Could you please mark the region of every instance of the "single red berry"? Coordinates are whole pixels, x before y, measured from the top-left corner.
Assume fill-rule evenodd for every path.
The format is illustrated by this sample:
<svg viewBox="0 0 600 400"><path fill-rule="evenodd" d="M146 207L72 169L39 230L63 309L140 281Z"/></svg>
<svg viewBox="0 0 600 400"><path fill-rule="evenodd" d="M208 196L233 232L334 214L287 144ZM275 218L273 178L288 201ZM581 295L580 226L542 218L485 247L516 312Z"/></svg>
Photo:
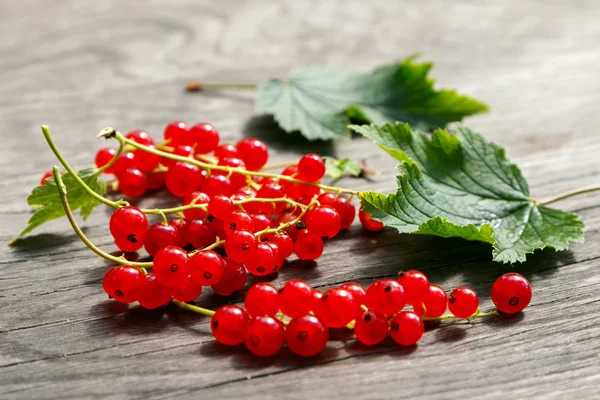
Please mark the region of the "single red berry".
<svg viewBox="0 0 600 400"><path fill-rule="evenodd" d="M365 304L366 291L360 284L353 282L348 282L350 283L345 283L340 286L343 289L348 290L361 305Z"/></svg>
<svg viewBox="0 0 600 400"><path fill-rule="evenodd" d="M183 162L178 162L171 166L165 176L165 183L169 191L174 195L178 197L185 197L195 191L201 184L205 178L204 177L205 172L196 166Z"/></svg>
<svg viewBox="0 0 600 400"><path fill-rule="evenodd" d="M316 303L313 310L316 317L320 319L326 326L334 328L342 328L355 319L361 314L361 309L360 304L348 290L340 288L333 288L326 291L324 295Z"/></svg>
<svg viewBox="0 0 600 400"><path fill-rule="evenodd" d="M233 201L229 197L221 195L217 195L210 199L208 206L208 211L210 215L219 220L224 220L234 209Z"/></svg>
<svg viewBox="0 0 600 400"><path fill-rule="evenodd" d="M296 195L300 198L306 198L311 199L315 196L321 195L321 191L322 192L320 188L314 185L304 184L300 183L296 185Z"/></svg>
<svg viewBox="0 0 600 400"><path fill-rule="evenodd" d="M406 303L404 289L397 281L390 279L383 279L376 281L370 285L366 293L365 300L366 306L371 310L384 315L389 316L401 311Z"/></svg>
<svg viewBox="0 0 600 400"><path fill-rule="evenodd" d="M273 227L273 222L270 218L263 214L252 214L251 216L253 223L253 230L256 232L262 231L262 230ZM263 239L267 237L262 235Z"/></svg>
<svg viewBox="0 0 600 400"><path fill-rule="evenodd" d="M316 289L313 289L312 295L311 310L314 310L317 304L324 295L324 292L320 290Z"/></svg>
<svg viewBox="0 0 600 400"><path fill-rule="evenodd" d="M209 222L209 228L211 231L211 233L215 236L215 240L218 236L219 239L224 238L226 238L227 235L224 229L223 223L221 220L213 219Z"/></svg>
<svg viewBox="0 0 600 400"><path fill-rule="evenodd" d="M188 302L193 301L199 297L202 291L202 285L197 284L190 275L180 283L173 287L173 298L182 302Z"/></svg>
<svg viewBox="0 0 600 400"><path fill-rule="evenodd" d="M144 281L144 275L140 270L131 266L124 265L115 267L108 271L103 282L103 288L109 296L122 303L130 303L137 300Z"/></svg>
<svg viewBox="0 0 600 400"><path fill-rule="evenodd" d="M413 304L422 302L428 293L430 284L426 275L419 271L413 270L404 272L404 271L398 273L398 281L402 286L405 293L406 303Z"/></svg>
<svg viewBox="0 0 600 400"><path fill-rule="evenodd" d="M149 255L153 256L162 248L169 246L180 246L182 243L182 236L179 230L175 227L171 225L160 222L154 224L149 228L144 242L144 246Z"/></svg>
<svg viewBox="0 0 600 400"><path fill-rule="evenodd" d="M188 134L188 130L186 124L182 122L178 121L173 121L166 126L164 133L164 138L168 145L169 146L174 148L183 143L185 139Z"/></svg>
<svg viewBox="0 0 600 400"><path fill-rule="evenodd" d="M161 189L165 184L165 182L166 172L154 172L156 173L151 173L147 175L147 189L150 190L154 190Z"/></svg>
<svg viewBox="0 0 600 400"><path fill-rule="evenodd" d="M313 291L309 284L303 280L299 279L293 279L288 281L280 291L280 308L283 314L291 318L307 314L311 311L313 304Z"/></svg>
<svg viewBox="0 0 600 400"><path fill-rule="evenodd" d="M422 320L414 313L410 311L402 311L393 317L390 322L390 334L393 340L397 343L404 346L408 346L416 344L421 338L424 332L424 325Z"/></svg>
<svg viewBox="0 0 600 400"><path fill-rule="evenodd" d="M448 300L446 293L439 285L431 284L428 289L428 293L424 297L419 303L413 303L413 308L416 314L420 316L431 317L439 317L446 311ZM425 310L423 310L422 304L425 304Z"/></svg>
<svg viewBox="0 0 600 400"><path fill-rule="evenodd" d="M239 210L234 210L224 219L223 225L227 234L228 235L236 231L243 230L247 231L254 232L254 225L252 217L247 213L243 211Z"/></svg>
<svg viewBox="0 0 600 400"><path fill-rule="evenodd" d="M239 141L236 145L239 155L246 165L246 168L251 171L257 171L265 165L268 159L268 148L262 141L252 138L247 138Z"/></svg>
<svg viewBox="0 0 600 400"><path fill-rule="evenodd" d="M140 170L132 168L131 168L119 173L118 177L119 181L119 191L126 196L133 197L137 197L141 196L145 193L147 186L147 178Z"/></svg>
<svg viewBox="0 0 600 400"><path fill-rule="evenodd" d="M189 276L188 260L189 260L188 254L181 248L176 246L167 246L158 251L154 257L153 264L153 271L159 281L167 285L174 286L178 285Z"/></svg>
<svg viewBox="0 0 600 400"><path fill-rule="evenodd" d="M228 177L231 183L233 189L237 189L246 185L247 183L247 177L240 173L228 171L213 170L212 173L215 175L224 175ZM245 169L245 163L241 159L237 158L231 158L227 157L219 160L218 165L233 168L238 168Z"/></svg>
<svg viewBox="0 0 600 400"><path fill-rule="evenodd" d="M44 174L40 181L40 185L44 186L46 184L46 180L53 177L53 173L50 171Z"/></svg>
<svg viewBox="0 0 600 400"><path fill-rule="evenodd" d="M217 146L215 150L214 149L214 154L217 158L221 159L226 158L239 158L239 153L237 149L234 145L230 144L222 144L218 146Z"/></svg>
<svg viewBox="0 0 600 400"><path fill-rule="evenodd" d="M251 286L246 295L244 305L249 315L253 317L265 315L274 317L280 309L280 298L277 289L271 284L264 282L259 282Z"/></svg>
<svg viewBox="0 0 600 400"><path fill-rule="evenodd" d="M126 138L131 140L137 143L147 146L153 145L154 141L150 135L146 132L142 130L135 130L128 132L125 136Z"/></svg>
<svg viewBox="0 0 600 400"><path fill-rule="evenodd" d="M117 153L116 149L110 148L102 148L96 153L95 160L95 164L97 168L101 168L108 164ZM114 163L112 166L102 173L109 174L114 173Z"/></svg>
<svg viewBox="0 0 600 400"><path fill-rule="evenodd" d="M115 175L119 175L128 169L137 167L137 162L135 153L131 152L123 152L116 160L110 169L112 170Z"/></svg>
<svg viewBox="0 0 600 400"><path fill-rule="evenodd" d="M211 199L208 195L202 192L196 191L185 197L183 201L182 205L185 206L192 204L197 205L204 205L208 204ZM201 208L194 208L183 211L185 217L188 221L199 219L204 219L208 212Z"/></svg>
<svg viewBox="0 0 600 400"><path fill-rule="evenodd" d="M263 276L267 275L275 270L276 261L274 252L272 248L267 244L263 243L258 243L255 251L253 255L244 262L244 264L250 274L257 276Z"/></svg>
<svg viewBox="0 0 600 400"><path fill-rule="evenodd" d="M234 305L224 305L226 306L219 307L211 319L211 330L215 338L219 343L230 346L239 344L243 342L246 335L250 319L247 313L239 307Z"/></svg>
<svg viewBox="0 0 600 400"><path fill-rule="evenodd" d="M321 179L325 174L326 169L325 164L323 160L319 155L312 153L304 155L299 161L298 166L298 178L305 181L311 182L315 182Z"/></svg>
<svg viewBox="0 0 600 400"><path fill-rule="evenodd" d="M507 314L512 314L520 312L530 303L532 296L532 289L528 280L522 275L515 273L507 273L497 279L492 286L491 291L491 298L498 310Z"/></svg>
<svg viewBox="0 0 600 400"><path fill-rule="evenodd" d="M282 186L276 183L266 183L260 188L257 193L257 197L261 198L274 199L282 198L285 196L285 192ZM282 202L275 202L271 203L257 203L257 207L260 213L267 214L278 214L282 212L286 208L286 203Z"/></svg>
<svg viewBox="0 0 600 400"><path fill-rule="evenodd" d="M217 146L219 142L219 133L217 129L212 125L208 123L202 122L204 123L198 123L189 128L189 136L191 136L195 145L196 152L199 154L206 154L214 151Z"/></svg>
<svg viewBox="0 0 600 400"><path fill-rule="evenodd" d="M287 326L285 330L285 341L292 352L303 357L311 357L316 355L323 351L326 346L329 336L328 328L317 318L312 315L304 315L292 319Z"/></svg>
<svg viewBox="0 0 600 400"><path fill-rule="evenodd" d="M272 272L276 272L280 270L282 267L285 261L285 259L281 254L279 247L275 244L271 242L266 242L267 245L270 246L273 251L275 263L274 267L272 271Z"/></svg>
<svg viewBox="0 0 600 400"><path fill-rule="evenodd" d="M211 286L216 284L220 281L224 274L225 264L220 255L213 251L207 250L206 250L195 253L190 259L188 263L189 271L192 278L197 284L204 286Z"/></svg>
<svg viewBox="0 0 600 400"><path fill-rule="evenodd" d="M373 346L379 344L387 337L389 329L388 321L386 317L372 311L365 311L360 317L355 320L354 333L358 341L368 346Z"/></svg>
<svg viewBox="0 0 600 400"><path fill-rule="evenodd" d="M299 197L297 194L296 184L282 179L279 182L287 196L289 198L295 199ZM288 176L295 178L298 172L297 166L294 165L286 167L282 172L281 175Z"/></svg>
<svg viewBox="0 0 600 400"><path fill-rule="evenodd" d="M135 159L137 167L141 172L148 173L154 171L158 166L160 162L160 156L146 151L140 150L135 150ZM154 149L154 146L148 146L153 149Z"/></svg>
<svg viewBox="0 0 600 400"><path fill-rule="evenodd" d="M361 207L359 211L359 219L364 228L365 228L370 231L378 231L383 229L385 225L381 222L372 219L371 215L365 212L362 207Z"/></svg>
<svg viewBox="0 0 600 400"><path fill-rule="evenodd" d="M448 309L453 315L459 318L468 318L476 312L479 304L478 297L475 291L468 287L463 286L453 290L448 297Z"/></svg>
<svg viewBox="0 0 600 400"><path fill-rule="evenodd" d="M206 193L211 198L218 195L223 195L229 197L233 194L233 188L230 180L226 176L220 175L210 174L204 181L201 186L202 191Z"/></svg>
<svg viewBox="0 0 600 400"><path fill-rule="evenodd" d="M347 197L339 196L337 199L337 203L333 206L336 210L340 216L340 230L346 229L351 226L355 218L356 214L356 208L352 203Z"/></svg>
<svg viewBox="0 0 600 400"><path fill-rule="evenodd" d="M148 221L146 215L141 210L136 207L130 206L127 206L118 208L112 215L109 224L110 231L119 249L125 252L131 252L136 251L141 248L144 244L148 228Z"/></svg>
<svg viewBox="0 0 600 400"><path fill-rule="evenodd" d="M305 221L300 221L289 226L286 231L292 240L296 240L301 233L306 231ZM288 225L297 220L297 216L292 213L288 212L283 212L277 219L277 226L281 226L287 224Z"/></svg>
<svg viewBox="0 0 600 400"><path fill-rule="evenodd" d="M284 342L284 329L282 324L280 321L269 316L259 316L252 319L249 324L244 342L248 350L255 355L262 357L269 357L276 354L281 348Z"/></svg>
<svg viewBox="0 0 600 400"><path fill-rule="evenodd" d="M246 270L243 264L238 263L229 257L224 259L224 273L221 279L215 284L211 286L214 292L222 296L228 296L243 288L246 282L247 276Z"/></svg>
<svg viewBox="0 0 600 400"><path fill-rule="evenodd" d="M194 220L186 223L185 227L182 232L183 236L185 242L190 244L193 248L199 249L203 248L215 242L216 238L216 234L215 233L207 222L203 220Z"/></svg>
<svg viewBox="0 0 600 400"><path fill-rule="evenodd" d="M324 247L322 239L316 235L309 233L299 237L296 241L294 247L295 252L298 258L302 260L314 260L318 258L322 255Z"/></svg>
<svg viewBox="0 0 600 400"><path fill-rule="evenodd" d="M185 228L186 230L187 224L187 223L185 219L181 217L177 217L175 218L174 218L169 221L169 225L172 226L178 230L181 236L181 241L179 245L177 246L181 247L185 247L187 243L187 242L184 238Z"/></svg>
<svg viewBox="0 0 600 400"><path fill-rule="evenodd" d="M252 232L241 230L237 230L228 234L224 244L227 255L237 262L245 262L254 257L257 247L257 239Z"/></svg>
<svg viewBox="0 0 600 400"><path fill-rule="evenodd" d="M193 158L195 152L193 147L188 145L178 145L173 150L172 154L183 157L188 157ZM174 159L163 157L160 161L161 164L167 167L171 167L173 165L178 161Z"/></svg>
<svg viewBox="0 0 600 400"><path fill-rule="evenodd" d="M172 297L173 287L166 285L159 281L153 273L150 273L144 276L144 281L137 299L141 306L147 309L155 309L169 303Z"/></svg>
<svg viewBox="0 0 600 400"><path fill-rule="evenodd" d="M306 229L312 234L322 237L326 237L330 238L336 235L340 229L340 216L334 208L327 206L317 206L309 212L306 221Z"/></svg>
<svg viewBox="0 0 600 400"><path fill-rule="evenodd" d="M290 236L283 234L278 234L269 239L269 241L278 246L281 257L285 259L289 257L293 254L294 248L294 243Z"/></svg>

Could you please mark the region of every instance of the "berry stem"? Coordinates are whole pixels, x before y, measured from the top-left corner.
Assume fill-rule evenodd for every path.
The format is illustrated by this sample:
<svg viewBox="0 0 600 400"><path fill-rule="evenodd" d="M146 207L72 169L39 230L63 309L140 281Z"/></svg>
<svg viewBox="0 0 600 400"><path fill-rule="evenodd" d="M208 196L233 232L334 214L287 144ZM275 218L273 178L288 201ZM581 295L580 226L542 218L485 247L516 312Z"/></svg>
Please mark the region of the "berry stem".
<svg viewBox="0 0 600 400"><path fill-rule="evenodd" d="M76 222L67 198L67 190L64 184L58 167L54 166L52 170L53 176L57 185L58 190L65 213L72 227L81 240L96 254L112 262L124 265L128 265L142 269L146 267L152 267L153 263L151 262L131 262L127 260L122 256L118 257L113 256L101 250L90 241L81 230Z"/></svg>
<svg viewBox="0 0 600 400"><path fill-rule="evenodd" d="M262 167L261 170L265 170L274 169L284 168L289 166L293 166L297 164L297 162L293 161L283 161L285 162L280 162L276 163L268 164Z"/></svg>
<svg viewBox="0 0 600 400"><path fill-rule="evenodd" d="M172 299L171 302L176 305L184 309L185 309L207 316L212 317L215 313L215 311L197 306L193 305L174 299Z"/></svg>
<svg viewBox="0 0 600 400"><path fill-rule="evenodd" d="M578 195L592 192L596 191L600 191L600 185L592 185L594 186L585 187L568 191L550 198L537 202L537 205L546 205L568 198Z"/></svg>
<svg viewBox="0 0 600 400"><path fill-rule="evenodd" d="M231 89L248 90L255 90L259 86L255 83L228 82L210 82L190 81L186 83L186 90L191 92L207 90Z"/></svg>
<svg viewBox="0 0 600 400"><path fill-rule="evenodd" d="M500 313L495 309L488 312L483 312L478 308L474 314L467 318L459 318L451 314L443 315L439 317L421 317L423 321L438 321L456 319L465 319L470 322L471 319L479 317L497 316Z"/></svg>

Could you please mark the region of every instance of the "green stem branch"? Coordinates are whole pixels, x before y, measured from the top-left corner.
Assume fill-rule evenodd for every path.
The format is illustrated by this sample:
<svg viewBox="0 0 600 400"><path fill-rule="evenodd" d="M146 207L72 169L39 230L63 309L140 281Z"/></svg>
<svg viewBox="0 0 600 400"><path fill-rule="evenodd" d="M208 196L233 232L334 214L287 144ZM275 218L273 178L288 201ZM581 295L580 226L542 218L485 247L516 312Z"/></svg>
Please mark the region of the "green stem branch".
<svg viewBox="0 0 600 400"><path fill-rule="evenodd" d="M586 187L572 190L544 200L536 202L539 205L546 205L568 198L578 195L592 192L596 191L600 191L600 185L594 185L592 186Z"/></svg>
<svg viewBox="0 0 600 400"><path fill-rule="evenodd" d="M172 302L173 303L178 306L184 309L186 309L207 316L212 317L215 313L215 311L197 306L193 305L173 299Z"/></svg>

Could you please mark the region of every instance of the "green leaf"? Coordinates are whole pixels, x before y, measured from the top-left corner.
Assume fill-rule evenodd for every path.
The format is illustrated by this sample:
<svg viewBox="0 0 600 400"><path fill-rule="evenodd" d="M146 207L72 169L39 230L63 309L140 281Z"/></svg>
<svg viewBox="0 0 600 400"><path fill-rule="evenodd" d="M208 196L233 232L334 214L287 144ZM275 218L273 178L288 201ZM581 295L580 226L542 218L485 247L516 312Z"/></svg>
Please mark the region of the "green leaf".
<svg viewBox="0 0 600 400"><path fill-rule="evenodd" d="M493 247L493 257L495 261L510 263L526 261L526 254L551 246L558 251L567 249L569 242L583 242L583 224L576 215L539 205L531 198L528 185L517 166L506 159L502 148L485 140L482 136L459 125L455 136L443 130L436 130L432 136L416 131L412 131L408 125L386 123L382 125L349 126L355 131L370 139L400 162L397 193L387 195L374 192L361 192L361 203L374 218L404 233L428 234L444 237L456 237L490 243Z"/></svg>
<svg viewBox="0 0 600 400"><path fill-rule="evenodd" d="M27 200L28 204L38 208L28 221L28 226L18 235L16 239L30 232L34 229L46 222L65 216L64 210L54 178L48 178L45 185L35 187ZM80 214L84 220L90 215L94 207L98 205L99 201L87 193L68 172L62 175L63 182L66 187L70 206L73 211L80 209ZM89 168L78 171L78 175L92 190L103 196L107 188L105 182L96 176L96 168Z"/></svg>
<svg viewBox="0 0 600 400"><path fill-rule="evenodd" d="M277 79L261 83L258 87L257 98L257 109L272 114L282 128L288 132L299 131L310 140L349 137L347 125L351 120L366 123L373 122L377 123L401 121L423 129L443 127L452 122L460 121L467 116L487 111L487 106L473 99L459 94L452 90L437 90L433 88L434 81L427 77L432 63L415 63L412 57L402 62L383 66L365 74L354 74L331 68L313 68L293 71L287 81Z"/></svg>
<svg viewBox="0 0 600 400"><path fill-rule="evenodd" d="M326 156L322 158L325 160L326 171L326 175L327 175L335 179L338 179L345 175L348 175L356 177L360 175L362 171L362 166L356 161L349 158L339 159L339 160L334 158Z"/></svg>

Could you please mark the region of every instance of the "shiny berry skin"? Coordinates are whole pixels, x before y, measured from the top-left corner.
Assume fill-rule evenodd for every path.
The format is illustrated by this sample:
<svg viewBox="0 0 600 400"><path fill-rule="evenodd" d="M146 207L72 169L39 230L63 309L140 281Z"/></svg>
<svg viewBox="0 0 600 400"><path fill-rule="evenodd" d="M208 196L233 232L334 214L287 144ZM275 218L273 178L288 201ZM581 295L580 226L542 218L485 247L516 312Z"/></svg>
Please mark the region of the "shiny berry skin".
<svg viewBox="0 0 600 400"><path fill-rule="evenodd" d="M184 207L193 203L198 205L202 204L206 204L210 201L210 197L206 194L202 192L196 191L185 197L182 204ZM185 218L189 221L199 219L204 219L208 213L204 209L198 208L194 208L186 210L183 211Z"/></svg>
<svg viewBox="0 0 600 400"><path fill-rule="evenodd" d="M188 302L193 301L199 297L202 291L202 285L197 284L190 275L181 282L177 285L173 287L173 298L182 302Z"/></svg>
<svg viewBox="0 0 600 400"><path fill-rule="evenodd" d="M308 283L300 279L293 279L288 281L280 291L280 308L283 314L291 318L304 315L309 313L313 307L313 296L312 289Z"/></svg>
<svg viewBox="0 0 600 400"><path fill-rule="evenodd" d="M110 169L112 169L114 174L118 175L128 169L132 168L136 168L137 164L135 153L131 152L123 152L115 161Z"/></svg>
<svg viewBox="0 0 600 400"><path fill-rule="evenodd" d="M326 169L325 164L323 160L319 155L312 153L304 155L299 161L298 164L298 179L300 179L309 182L315 182L321 179L325 174Z"/></svg>
<svg viewBox="0 0 600 400"><path fill-rule="evenodd" d="M271 316L274 317L280 309L280 297L276 288L271 284L264 282L258 282L249 289L246 295L244 303L247 313L252 317L263 315Z"/></svg>
<svg viewBox="0 0 600 400"><path fill-rule="evenodd" d="M159 281L153 273L145 275L143 284L137 299L141 306L147 309L155 309L169 303L172 298L173 287L166 285Z"/></svg>
<svg viewBox="0 0 600 400"><path fill-rule="evenodd" d="M140 211L137 207L129 206L124 206L116 210L112 215L109 224L110 231L119 249L125 252L131 252L136 251L143 246L148 230L148 221L146 215Z"/></svg>
<svg viewBox="0 0 600 400"><path fill-rule="evenodd" d="M137 143L147 146L153 145L154 141L150 135L146 132L142 130L135 130L128 132L125 136L126 138L131 140Z"/></svg>
<svg viewBox="0 0 600 400"><path fill-rule="evenodd" d="M215 175L224 175L228 177L231 183L232 188L237 189L242 187L247 184L247 178L245 175L235 172L230 175L230 171L213 170L212 173ZM245 169L245 163L241 159L235 158L231 158L227 157L219 160L218 165L222 166L226 166L232 168L240 168Z"/></svg>
<svg viewBox="0 0 600 400"><path fill-rule="evenodd" d="M244 262L245 266L250 274L257 276L263 276L267 275L271 273L275 270L276 262L275 255L273 250L268 244L262 243L258 243L255 251L252 257L251 257Z"/></svg>
<svg viewBox="0 0 600 400"><path fill-rule="evenodd" d="M425 306L425 317L438 317L444 314L447 308L448 299L446 293L439 285L431 284L428 289L428 293L423 298L420 303L413 303L413 307L416 314L422 317L424 312L422 305L423 303Z"/></svg>
<svg viewBox="0 0 600 400"><path fill-rule="evenodd" d="M390 334L393 340L397 343L404 346L408 346L416 344L421 338L424 332L424 325L422 320L415 313L408 311L402 311L394 316L390 322Z"/></svg>
<svg viewBox="0 0 600 400"><path fill-rule="evenodd" d="M219 307L211 319L211 330L214 337L219 343L230 346L239 344L243 342L246 335L250 319L246 311L235 305L224 305L226 306Z"/></svg>
<svg viewBox="0 0 600 400"><path fill-rule="evenodd" d="M147 186L147 178L140 170L132 168L131 168L119 173L118 177L119 181L119 188L120 192L126 196L133 197L137 197L141 196L145 193Z"/></svg>
<svg viewBox="0 0 600 400"><path fill-rule="evenodd" d="M320 237L326 237L330 238L336 235L340 229L340 216L332 207L326 206L317 206L309 212L306 218L306 228L310 234L314 234Z"/></svg>
<svg viewBox="0 0 600 400"><path fill-rule="evenodd" d="M40 181L40 185L44 186L46 183L46 179L51 178L53 177L53 173L50 171L48 172L46 172L42 177Z"/></svg>
<svg viewBox="0 0 600 400"><path fill-rule="evenodd" d="M148 173L154 171L158 166L160 162L160 156L152 153L140 150L135 150L135 159L137 167L141 172ZM148 146L153 149L154 149L154 146Z"/></svg>
<svg viewBox="0 0 600 400"><path fill-rule="evenodd" d="M210 215L219 220L223 220L234 210L234 206L233 202L229 197L221 195L217 195L210 199L208 206L208 211Z"/></svg>
<svg viewBox="0 0 600 400"><path fill-rule="evenodd" d="M362 311L359 303L349 291L341 288L333 288L326 291L324 295L314 305L314 315L321 320L326 326L334 328L341 328L345 326L360 315Z"/></svg>
<svg viewBox="0 0 600 400"><path fill-rule="evenodd" d="M254 138L247 138L239 141L236 145L240 158L244 161L247 169L251 171L257 171L265 165L268 159L268 147L261 141Z"/></svg>
<svg viewBox="0 0 600 400"><path fill-rule="evenodd" d="M367 290L365 298L365 305L372 311L388 316L392 315L401 311L406 303L404 289L397 281L390 279L382 279L371 284Z"/></svg>
<svg viewBox="0 0 600 400"><path fill-rule="evenodd" d="M184 281L188 277L189 273L188 262L189 258L187 253L182 248L175 246L167 246L158 251L154 257L153 264L153 271L159 281L167 285L174 286L178 285Z"/></svg>
<svg viewBox="0 0 600 400"><path fill-rule="evenodd" d="M203 220L194 220L186 223L186 225L182 232L185 243L189 243L196 249L200 249L205 247L215 242L216 237L215 233L207 222Z"/></svg>
<svg viewBox="0 0 600 400"><path fill-rule="evenodd" d="M192 146L186 145L179 145L174 148L173 155L184 157L189 157L193 158L195 152ZM166 167L170 167L179 161L173 159L165 157L160 159L160 163Z"/></svg>
<svg viewBox="0 0 600 400"><path fill-rule="evenodd" d="M355 218L356 214L356 208L348 198L340 196L337 201L337 203L333 206L336 210L340 216L340 230L346 229L351 226Z"/></svg>
<svg viewBox="0 0 600 400"><path fill-rule="evenodd" d="M224 273L221 279L215 284L211 286L214 292L222 296L228 296L243 288L246 282L247 274L245 267L229 257L224 260Z"/></svg>
<svg viewBox="0 0 600 400"><path fill-rule="evenodd" d="M95 164L97 168L101 168L108 164L111 160L117 153L116 149L110 148L102 148L96 153L95 160ZM102 173L110 174L114 173L114 164Z"/></svg>
<svg viewBox="0 0 600 400"><path fill-rule="evenodd" d="M297 239L301 232L305 232L305 224L302 220L301 224L297 223L293 224L287 228L287 233L293 240ZM289 212L285 212L280 214L275 225L279 226L291 223L297 219L297 216Z"/></svg>
<svg viewBox="0 0 600 400"><path fill-rule="evenodd" d="M285 341L289 349L294 353L303 357L312 357L322 352L326 346L329 338L329 334L328 329L319 319L312 315L304 315L292 319L287 326L285 330Z"/></svg>
<svg viewBox="0 0 600 400"><path fill-rule="evenodd" d="M105 279L103 281L103 288L109 296L118 301L124 303L130 303L135 301L138 299L140 291L144 283L144 275L140 270L131 266L122 265L123 266L114 267L106 273Z"/></svg>
<svg viewBox="0 0 600 400"><path fill-rule="evenodd" d="M210 250L206 250L195 253L189 260L188 265L190 274L193 280L198 284L204 286L211 286L216 284L220 281L224 274L225 267L225 263L221 256L215 252Z"/></svg>
<svg viewBox="0 0 600 400"><path fill-rule="evenodd" d="M233 188L230 180L225 176L212 174L207 177L201 185L202 191L207 194L211 198L218 195L223 195L229 197L233 194Z"/></svg>
<svg viewBox="0 0 600 400"><path fill-rule="evenodd" d="M156 173L151 173L147 175L147 189L150 190L154 190L161 189L165 184L165 182L166 172L154 172Z"/></svg>
<svg viewBox="0 0 600 400"><path fill-rule="evenodd" d="M262 186L258 191L256 197L272 199L281 198L285 196L285 192L282 186L276 183L267 183ZM265 214L278 214L285 210L286 203L280 202L275 202L273 203L257 203L257 207L259 212Z"/></svg>
<svg viewBox="0 0 600 400"><path fill-rule="evenodd" d="M164 131L164 137L165 141L168 141L168 146L172 147L174 148L183 143L185 139L188 134L188 130L186 124L180 121L173 121L167 125Z"/></svg>
<svg viewBox="0 0 600 400"><path fill-rule="evenodd" d="M243 230L254 232L254 225L252 217L247 213L243 211L239 210L234 210L224 219L223 225L228 236L232 232Z"/></svg>
<svg viewBox="0 0 600 400"><path fill-rule="evenodd" d="M281 257L285 259L289 257L293 254L294 248L294 243L290 236L283 234L278 234L269 239L269 241L278 246Z"/></svg>
<svg viewBox="0 0 600 400"><path fill-rule="evenodd" d="M468 318L476 312L479 304L478 297L475 291L468 287L463 286L453 290L448 297L448 309L453 315L459 318Z"/></svg>
<svg viewBox="0 0 600 400"><path fill-rule="evenodd" d="M379 344L387 337L389 329L388 321L386 317L372 311L365 311L355 322L354 333L358 341L368 346L373 346Z"/></svg>
<svg viewBox="0 0 600 400"><path fill-rule="evenodd" d="M365 212L362 207L361 207L359 211L359 219L364 228L365 228L370 231L378 231L383 229L385 225L381 222L372 219L371 215Z"/></svg>
<svg viewBox="0 0 600 400"><path fill-rule="evenodd" d="M507 273L497 279L492 286L491 291L491 298L498 310L507 314L512 314L520 312L530 303L532 296L532 289L528 280L520 274L514 273Z"/></svg>
<svg viewBox="0 0 600 400"><path fill-rule="evenodd" d="M253 354L262 357L269 357L275 355L281 348L284 342L284 330L283 325L280 321L269 316L259 316L252 319L249 324L244 342L247 349Z"/></svg>
<svg viewBox="0 0 600 400"><path fill-rule="evenodd" d="M279 183L282 187L288 198L295 199L299 197L297 194L296 183L291 182L284 180L280 180ZM281 175L293 177L295 178L297 174L298 170L297 171L297 166L293 165L294 166L289 166L284 169L281 173Z"/></svg>
<svg viewBox="0 0 600 400"><path fill-rule="evenodd" d="M144 242L144 246L149 255L153 256L162 248L169 246L180 246L182 243L182 236L180 231L175 227L168 224L166 225L160 222L154 224L149 228Z"/></svg>
<svg viewBox="0 0 600 400"><path fill-rule="evenodd" d="M428 278L422 272L414 270L403 272L405 271L399 272L397 281L403 286L407 303L413 304L422 302L428 293L430 284Z"/></svg>
<svg viewBox="0 0 600 400"><path fill-rule="evenodd" d="M252 214L251 216L253 223L254 228L252 229L256 232L262 231L262 230L273 227L273 222L270 218L263 214ZM268 235L263 235L262 237L264 240L267 236Z"/></svg>
<svg viewBox="0 0 600 400"><path fill-rule="evenodd" d="M324 248L323 242L321 238L313 234L309 233L298 237L294 245L294 250L298 258L302 260L314 260L318 258L322 255Z"/></svg>
<svg viewBox="0 0 600 400"><path fill-rule="evenodd" d="M275 264L273 269L272 272L276 272L280 270L284 264L285 260L281 255L279 248L276 244L266 241L268 242L264 243L271 247L273 251Z"/></svg>
<svg viewBox="0 0 600 400"><path fill-rule="evenodd" d="M240 230L236 230L227 236L224 247L227 255L237 262L245 262L254 257L257 247L258 242L254 234L248 231Z"/></svg>
<svg viewBox="0 0 600 400"><path fill-rule="evenodd" d="M345 283L340 286L343 289L348 290L361 305L365 303L366 290L359 284L354 282L348 282L350 283Z"/></svg>
<svg viewBox="0 0 600 400"><path fill-rule="evenodd" d="M198 154L206 154L214 151L217 146L219 142L219 133L217 129L212 125L208 123L202 122L203 123L198 123L189 128L189 135L193 138L195 149Z"/></svg>
<svg viewBox="0 0 600 400"><path fill-rule="evenodd" d="M214 154L217 158L221 159L226 158L239 158L239 153L237 149L234 145L230 144L223 144L218 146L217 146L215 150L214 149Z"/></svg>
<svg viewBox="0 0 600 400"><path fill-rule="evenodd" d="M183 162L178 162L171 166L165 176L165 183L169 191L174 195L182 198L187 196L196 190L200 186L204 179L204 172L199 168L191 164Z"/></svg>

